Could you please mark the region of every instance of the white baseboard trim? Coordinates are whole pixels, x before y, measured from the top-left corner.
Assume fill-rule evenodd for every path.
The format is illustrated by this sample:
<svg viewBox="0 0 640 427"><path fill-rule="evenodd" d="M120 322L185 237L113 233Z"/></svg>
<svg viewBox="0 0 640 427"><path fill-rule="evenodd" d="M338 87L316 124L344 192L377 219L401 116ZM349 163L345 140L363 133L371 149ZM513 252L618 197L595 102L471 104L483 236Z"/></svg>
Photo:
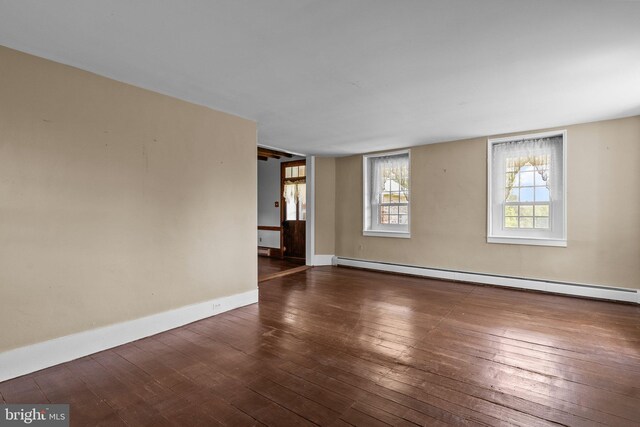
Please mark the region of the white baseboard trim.
<svg viewBox="0 0 640 427"><path fill-rule="evenodd" d="M19 348L0 353L0 382L82 357L127 343L237 308L258 302L258 289L250 291L186 306L137 319L74 334Z"/></svg>
<svg viewBox="0 0 640 427"><path fill-rule="evenodd" d="M313 265L316 266L324 266L335 265L334 262L335 255L319 255L315 254L313 258Z"/></svg>
<svg viewBox="0 0 640 427"><path fill-rule="evenodd" d="M561 282L486 274L438 269L355 259L337 257L337 265L347 266L427 277L508 287L535 290L577 296L636 303L640 304L640 291L634 289L610 287L595 285Z"/></svg>

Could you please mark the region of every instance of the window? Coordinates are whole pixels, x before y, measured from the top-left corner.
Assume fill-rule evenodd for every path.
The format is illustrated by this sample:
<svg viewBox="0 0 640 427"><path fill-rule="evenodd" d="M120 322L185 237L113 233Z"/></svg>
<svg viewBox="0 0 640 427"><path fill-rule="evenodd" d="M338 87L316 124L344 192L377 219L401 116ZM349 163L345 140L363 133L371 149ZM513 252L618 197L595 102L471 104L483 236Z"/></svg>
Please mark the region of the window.
<svg viewBox="0 0 640 427"><path fill-rule="evenodd" d="M488 140L488 242L556 246L566 246L566 130L546 133Z"/></svg>
<svg viewBox="0 0 640 427"><path fill-rule="evenodd" d="M410 154L408 150L395 152L363 156L364 208L364 227L363 234L367 236L396 237L410 238L409 230L410 220Z"/></svg>
<svg viewBox="0 0 640 427"><path fill-rule="evenodd" d="M287 166L283 163L284 173L283 191L284 213L284 220L295 220L306 221L306 167L304 161L294 163L299 163L292 166Z"/></svg>

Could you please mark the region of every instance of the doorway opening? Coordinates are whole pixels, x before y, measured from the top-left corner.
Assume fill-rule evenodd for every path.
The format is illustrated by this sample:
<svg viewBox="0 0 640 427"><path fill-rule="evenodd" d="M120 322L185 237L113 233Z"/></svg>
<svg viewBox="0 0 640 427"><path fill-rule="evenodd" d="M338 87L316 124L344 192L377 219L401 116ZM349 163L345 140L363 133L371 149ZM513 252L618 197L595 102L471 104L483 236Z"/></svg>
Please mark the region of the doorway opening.
<svg viewBox="0 0 640 427"><path fill-rule="evenodd" d="M258 147L258 281L262 282L304 270L306 262L307 184L307 170L305 158L284 152Z"/></svg>
<svg viewBox="0 0 640 427"><path fill-rule="evenodd" d="M306 221L307 213L306 190L306 160L289 161L281 163L281 222L282 226L281 241L281 246L283 249L283 257L298 260L304 262L306 255Z"/></svg>

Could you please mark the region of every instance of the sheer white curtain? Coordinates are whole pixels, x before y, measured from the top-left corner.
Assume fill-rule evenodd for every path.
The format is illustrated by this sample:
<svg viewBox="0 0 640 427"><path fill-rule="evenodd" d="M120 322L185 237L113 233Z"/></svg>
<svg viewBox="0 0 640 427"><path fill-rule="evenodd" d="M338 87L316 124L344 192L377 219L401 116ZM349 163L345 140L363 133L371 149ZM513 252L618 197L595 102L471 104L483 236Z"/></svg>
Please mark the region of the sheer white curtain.
<svg viewBox="0 0 640 427"><path fill-rule="evenodd" d="M371 216L370 223L372 227L376 225L382 194L385 190L385 185L390 177L393 182L389 184L399 187L392 190L403 192L405 197L409 200L408 175L408 157L406 154L398 155L374 157L369 159L370 163L369 166L371 175L369 193L370 214Z"/></svg>
<svg viewBox="0 0 640 427"><path fill-rule="evenodd" d="M367 161L368 175L367 181L368 193L364 195L367 199L365 205L365 229L374 231L379 230L402 232L408 232L408 224L396 224L386 223L382 224L380 220L380 204L382 201L382 195L385 191L388 196L387 203L395 201L397 203L404 198L409 203L409 154L406 153L383 156L370 157ZM403 197L397 196L400 191Z"/></svg>
<svg viewBox="0 0 640 427"><path fill-rule="evenodd" d="M533 167L539 177L538 182L544 182L549 191L550 217L550 230L536 230L526 231L533 237L546 237L555 238L563 235L563 197L564 193L563 170L563 136L552 136L554 137L518 140L497 143L492 145L492 234L498 236L502 235L507 236L510 232L503 228L504 206L514 181L523 167Z"/></svg>
<svg viewBox="0 0 640 427"><path fill-rule="evenodd" d="M283 196L287 204L294 205L295 205L299 196L299 185L286 183L284 187L284 192Z"/></svg>
<svg viewBox="0 0 640 427"><path fill-rule="evenodd" d="M289 183L285 181L284 191L283 196L286 203L286 212L285 219L290 220L296 218L296 209L302 205L300 213L300 220L306 220L306 211L304 210L306 207L306 182L297 182Z"/></svg>

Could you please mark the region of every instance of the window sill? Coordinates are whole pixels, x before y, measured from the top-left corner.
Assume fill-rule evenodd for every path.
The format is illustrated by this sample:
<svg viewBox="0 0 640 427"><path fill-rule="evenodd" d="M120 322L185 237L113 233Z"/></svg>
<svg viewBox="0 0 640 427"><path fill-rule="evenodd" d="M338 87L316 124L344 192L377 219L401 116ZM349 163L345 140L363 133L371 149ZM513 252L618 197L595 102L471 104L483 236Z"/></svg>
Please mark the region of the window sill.
<svg viewBox="0 0 640 427"><path fill-rule="evenodd" d="M411 236L409 232L403 231L398 231L376 230L363 230L363 236L378 237L406 238L410 238Z"/></svg>
<svg viewBox="0 0 640 427"><path fill-rule="evenodd" d="M487 239L487 243L509 244L528 245L540 246L563 247L567 247L567 243L566 239L531 238L511 237L493 237L489 236Z"/></svg>

